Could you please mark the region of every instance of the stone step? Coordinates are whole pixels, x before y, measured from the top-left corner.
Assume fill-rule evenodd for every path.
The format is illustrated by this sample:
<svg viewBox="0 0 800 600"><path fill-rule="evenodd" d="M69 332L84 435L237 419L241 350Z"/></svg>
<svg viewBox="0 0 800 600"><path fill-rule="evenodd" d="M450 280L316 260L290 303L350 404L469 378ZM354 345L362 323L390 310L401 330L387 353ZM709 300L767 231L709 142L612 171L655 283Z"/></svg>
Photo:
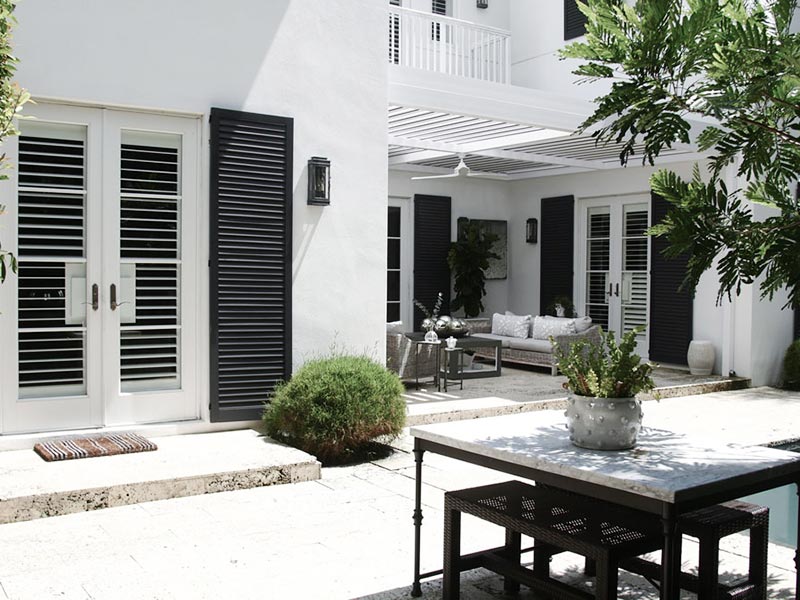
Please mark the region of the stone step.
<svg viewBox="0 0 800 600"><path fill-rule="evenodd" d="M151 501L320 479L320 464L309 454L274 442L252 430L233 431L151 438L159 449L151 452L55 462L45 462L32 450L14 450L0 453L0 524Z"/></svg>

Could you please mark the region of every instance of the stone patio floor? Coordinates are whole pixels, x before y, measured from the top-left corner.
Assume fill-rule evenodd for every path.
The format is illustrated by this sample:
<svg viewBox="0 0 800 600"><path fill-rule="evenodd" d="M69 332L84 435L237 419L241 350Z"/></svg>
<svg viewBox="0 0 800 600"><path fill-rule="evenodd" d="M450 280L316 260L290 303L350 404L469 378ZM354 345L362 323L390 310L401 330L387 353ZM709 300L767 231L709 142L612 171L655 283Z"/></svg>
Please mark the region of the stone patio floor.
<svg viewBox="0 0 800 600"><path fill-rule="evenodd" d="M0 599L203 599L285 599L408 599L412 576L413 534L411 515L414 489L411 439L406 435L396 441L396 451L389 458L355 466L323 469L321 480L151 502L0 526ZM647 402L646 425L749 444L797 438L800 419L800 395L765 388ZM491 471L434 455L427 455L424 470L423 572L441 567L443 491L477 485L508 478ZM793 550L771 544L768 598L775 599L794 597ZM462 597L472 600L504 598L500 578L479 569L463 575ZM465 518L463 547L465 552L500 543L503 534L495 527ZM742 573L746 567L746 537L732 536L726 539L722 570ZM619 598L658 598L656 590L639 577L624 575ZM553 570L573 579L582 579L577 558L565 555L555 561ZM425 599L440 598L440 578L423 583ZM693 543L686 541L686 563L691 563ZM525 590L517 597L524 600L537 598Z"/></svg>

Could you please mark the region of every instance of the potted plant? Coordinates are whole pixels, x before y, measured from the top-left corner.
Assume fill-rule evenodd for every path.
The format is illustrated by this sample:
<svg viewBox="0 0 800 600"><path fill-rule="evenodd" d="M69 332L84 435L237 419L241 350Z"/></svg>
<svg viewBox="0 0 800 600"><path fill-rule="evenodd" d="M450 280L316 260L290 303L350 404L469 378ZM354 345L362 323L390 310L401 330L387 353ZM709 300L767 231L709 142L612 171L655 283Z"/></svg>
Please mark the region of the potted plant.
<svg viewBox="0 0 800 600"><path fill-rule="evenodd" d="M573 302L570 297L561 295L562 296L556 296L546 310L546 313L558 317L568 317L572 318L577 316Z"/></svg>
<svg viewBox="0 0 800 600"><path fill-rule="evenodd" d="M571 392L566 413L571 441L574 445L585 448L605 450L618 450L630 448L635 445L642 419L641 401L635 397L638 393L653 390L654 384L651 374L654 366L650 363L642 363L640 356L634 353L636 337L644 328L635 328L624 335L618 345L613 332L600 332L600 344L593 344L581 340L568 347L562 347L551 337L559 369L568 380L563 386Z"/></svg>
<svg viewBox="0 0 800 600"><path fill-rule="evenodd" d="M452 243L447 257L448 265L453 272L455 297L452 302L451 307L454 311L462 307L467 318L476 317L485 309L482 300L486 293L485 286L486 276L485 272L489 265L489 259L500 258L492 249L494 243L499 239L497 235L484 231L483 227L477 222L468 220L459 226L459 235L457 241Z"/></svg>

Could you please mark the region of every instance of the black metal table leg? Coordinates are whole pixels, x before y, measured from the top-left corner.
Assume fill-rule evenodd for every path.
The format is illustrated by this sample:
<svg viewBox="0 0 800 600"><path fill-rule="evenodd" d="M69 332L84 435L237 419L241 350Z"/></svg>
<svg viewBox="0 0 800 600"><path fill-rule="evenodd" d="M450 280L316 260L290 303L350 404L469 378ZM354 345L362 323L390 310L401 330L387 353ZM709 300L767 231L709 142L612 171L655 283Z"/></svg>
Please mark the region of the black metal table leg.
<svg viewBox="0 0 800 600"><path fill-rule="evenodd" d="M673 506L665 505L662 512L662 523L664 538L664 547L662 553L662 583L660 594L660 600L678 600L680 592L680 574L682 537L678 530L676 513Z"/></svg>
<svg viewBox="0 0 800 600"><path fill-rule="evenodd" d="M413 515L414 529L414 580L412 585L411 596L418 597L422 595L420 580L420 562L422 514L421 504L422 468L424 450L419 447L419 440L415 438L414 448L415 464L415 507Z"/></svg>

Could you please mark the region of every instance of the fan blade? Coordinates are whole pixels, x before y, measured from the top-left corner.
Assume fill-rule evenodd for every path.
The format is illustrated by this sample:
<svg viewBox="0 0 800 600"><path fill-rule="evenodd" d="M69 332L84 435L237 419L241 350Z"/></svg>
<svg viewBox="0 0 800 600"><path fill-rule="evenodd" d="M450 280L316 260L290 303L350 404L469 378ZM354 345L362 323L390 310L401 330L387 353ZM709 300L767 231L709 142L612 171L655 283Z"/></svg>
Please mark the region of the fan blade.
<svg viewBox="0 0 800 600"><path fill-rule="evenodd" d="M503 174L497 174L473 171L466 176L471 177L477 177L486 179L501 180L508 180L511 178L507 175Z"/></svg>
<svg viewBox="0 0 800 600"><path fill-rule="evenodd" d="M412 180L429 180L434 179L451 178L460 176L456 173L452 173L450 174L435 175L425 176L419 176L411 177Z"/></svg>

